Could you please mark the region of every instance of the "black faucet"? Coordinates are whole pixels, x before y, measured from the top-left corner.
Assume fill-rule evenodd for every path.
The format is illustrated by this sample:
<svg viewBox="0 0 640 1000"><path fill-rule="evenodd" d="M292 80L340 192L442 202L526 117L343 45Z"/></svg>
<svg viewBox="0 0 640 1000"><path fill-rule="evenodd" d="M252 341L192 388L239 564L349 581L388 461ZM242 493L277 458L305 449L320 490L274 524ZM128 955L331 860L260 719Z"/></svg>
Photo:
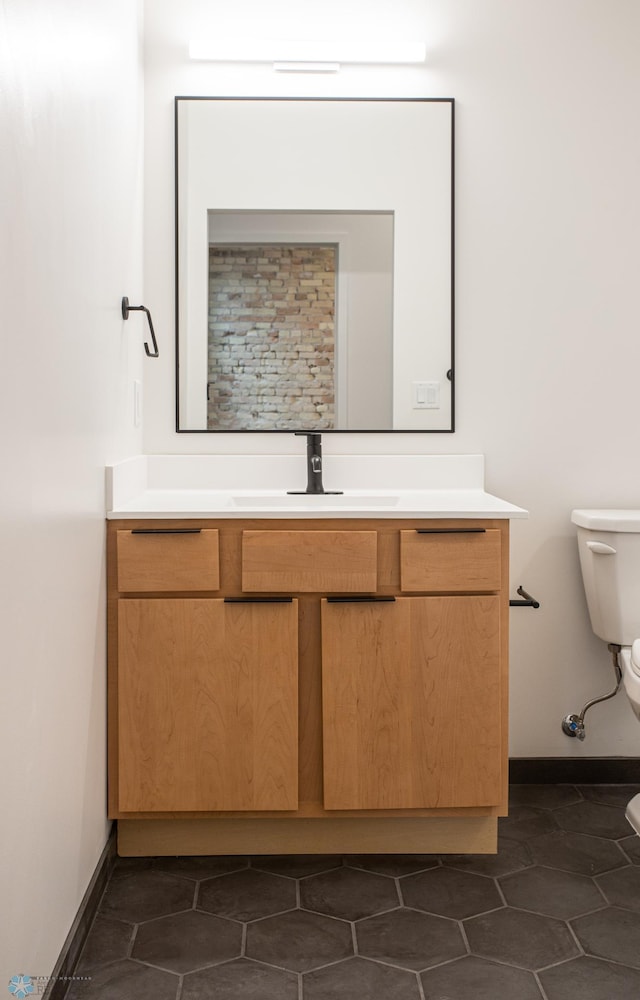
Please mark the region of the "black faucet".
<svg viewBox="0 0 640 1000"><path fill-rule="evenodd" d="M311 433L303 432L295 432L297 436L307 436L307 490L295 491L286 491L290 494L311 494L315 495L330 494L340 494L344 491L324 490L322 476L322 455L321 434L316 432Z"/></svg>

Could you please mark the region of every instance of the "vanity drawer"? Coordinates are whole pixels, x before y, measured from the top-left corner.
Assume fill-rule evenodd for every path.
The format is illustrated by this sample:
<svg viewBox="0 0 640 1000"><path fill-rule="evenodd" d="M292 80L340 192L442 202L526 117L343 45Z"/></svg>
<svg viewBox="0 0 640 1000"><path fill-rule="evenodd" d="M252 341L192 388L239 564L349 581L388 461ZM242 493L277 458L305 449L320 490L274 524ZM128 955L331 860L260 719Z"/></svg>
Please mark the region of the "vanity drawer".
<svg viewBox="0 0 640 1000"><path fill-rule="evenodd" d="M242 532L242 587L244 591L261 592L305 592L374 593L377 587L377 533L373 531L275 531L254 530Z"/></svg>
<svg viewBox="0 0 640 1000"><path fill-rule="evenodd" d="M496 529L465 528L431 529L405 530L400 532L400 551L401 591L406 592L450 592L499 591L501 586L501 532Z"/></svg>
<svg viewBox="0 0 640 1000"><path fill-rule="evenodd" d="M219 556L218 531L211 529L163 529L145 528L117 531L117 588L119 592L214 591L219 589Z"/></svg>

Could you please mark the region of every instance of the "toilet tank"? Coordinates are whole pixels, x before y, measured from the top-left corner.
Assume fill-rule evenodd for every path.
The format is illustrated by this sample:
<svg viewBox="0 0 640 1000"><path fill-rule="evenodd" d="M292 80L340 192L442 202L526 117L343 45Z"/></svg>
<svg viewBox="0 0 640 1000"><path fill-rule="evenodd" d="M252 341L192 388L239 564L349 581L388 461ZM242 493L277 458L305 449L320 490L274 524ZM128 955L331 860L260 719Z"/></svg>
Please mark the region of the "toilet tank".
<svg viewBox="0 0 640 1000"><path fill-rule="evenodd" d="M640 510L579 509L572 512L571 521L578 526L578 541L580 561L589 614L594 633L607 642L627 646L640 636Z"/></svg>

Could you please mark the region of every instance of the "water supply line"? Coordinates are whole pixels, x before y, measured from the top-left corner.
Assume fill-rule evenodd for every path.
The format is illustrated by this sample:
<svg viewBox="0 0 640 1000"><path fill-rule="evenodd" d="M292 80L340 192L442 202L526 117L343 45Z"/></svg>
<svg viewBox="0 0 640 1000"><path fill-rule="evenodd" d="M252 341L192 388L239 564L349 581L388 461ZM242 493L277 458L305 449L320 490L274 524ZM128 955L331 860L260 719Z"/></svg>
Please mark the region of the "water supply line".
<svg viewBox="0 0 640 1000"><path fill-rule="evenodd" d="M609 643L608 648L612 655L612 659L616 680L616 685L615 689L605 696L591 700L584 707L579 715L573 714L567 715L562 722L562 729L565 734L570 737L576 737L581 740L584 740L586 735L584 721L585 716L588 710L596 704L610 699L616 695L620 688L622 680L622 671L619 660L619 654L622 647L613 643Z"/></svg>

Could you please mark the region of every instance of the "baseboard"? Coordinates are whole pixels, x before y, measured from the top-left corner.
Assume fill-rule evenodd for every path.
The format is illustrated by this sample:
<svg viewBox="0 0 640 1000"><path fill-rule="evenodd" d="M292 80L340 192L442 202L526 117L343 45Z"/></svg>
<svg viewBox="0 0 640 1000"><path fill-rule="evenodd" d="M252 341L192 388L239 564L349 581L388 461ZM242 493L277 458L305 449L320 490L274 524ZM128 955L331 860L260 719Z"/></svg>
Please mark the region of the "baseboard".
<svg viewBox="0 0 640 1000"><path fill-rule="evenodd" d="M43 995L44 1000L64 1000L85 942L116 860L116 831L114 823L109 837L84 896Z"/></svg>
<svg viewBox="0 0 640 1000"><path fill-rule="evenodd" d="M564 758L543 757L539 758L511 758L509 764L509 783L514 784L640 784L640 758L619 757L591 758Z"/></svg>

